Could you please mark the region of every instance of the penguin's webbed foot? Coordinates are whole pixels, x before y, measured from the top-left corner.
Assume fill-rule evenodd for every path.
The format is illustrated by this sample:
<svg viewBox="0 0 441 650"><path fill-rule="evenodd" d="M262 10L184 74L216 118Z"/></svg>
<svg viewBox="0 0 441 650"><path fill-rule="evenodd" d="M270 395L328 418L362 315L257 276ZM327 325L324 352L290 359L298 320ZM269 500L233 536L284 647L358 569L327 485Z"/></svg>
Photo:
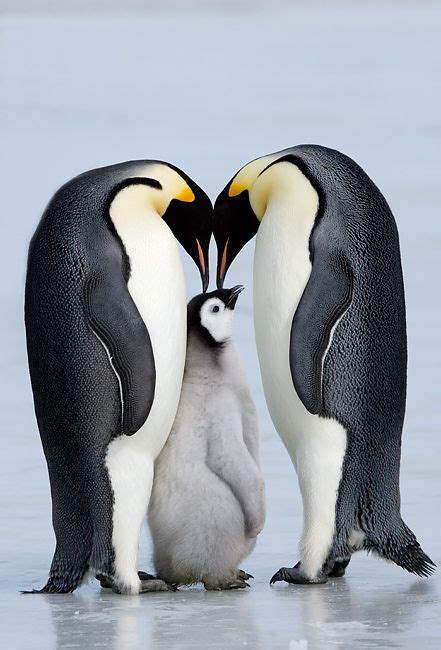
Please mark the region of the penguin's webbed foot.
<svg viewBox="0 0 441 650"><path fill-rule="evenodd" d="M345 576L346 569L350 561L350 558L340 560L336 560L332 568L328 573L328 577L338 578Z"/></svg>
<svg viewBox="0 0 441 650"><path fill-rule="evenodd" d="M141 581L155 580L157 577L151 574L147 573L143 571L138 571L138 576Z"/></svg>
<svg viewBox="0 0 441 650"><path fill-rule="evenodd" d="M113 585L113 579L107 575L105 574L96 574L95 577L100 583L101 588L109 588L111 589Z"/></svg>
<svg viewBox="0 0 441 650"><path fill-rule="evenodd" d="M204 586L206 590L211 591L230 590L241 589L245 589L250 586L246 580L247 578L242 577L240 574L249 575L244 572L238 571L235 577L231 580L225 582L221 582L211 583L204 582Z"/></svg>
<svg viewBox="0 0 441 650"><path fill-rule="evenodd" d="M149 578L145 580L140 580L139 594L147 593L162 592L173 591L177 591L177 587L168 583L161 579L144 573L145 576L149 576ZM130 593L123 589L115 582L113 582L111 587L113 592L120 595Z"/></svg>
<svg viewBox="0 0 441 650"><path fill-rule="evenodd" d="M319 574L316 579L312 580L306 577L301 570L301 564L299 561L294 567L290 568L283 567L274 574L270 581L270 586L279 581L284 581L293 584L323 584L327 582L328 576L324 573Z"/></svg>
<svg viewBox="0 0 441 650"><path fill-rule="evenodd" d="M153 577L155 576L150 576L150 578L145 580L141 578L141 584L140 593L165 592L169 591L174 592L178 590L176 585L173 585L159 578Z"/></svg>
<svg viewBox="0 0 441 650"><path fill-rule="evenodd" d="M143 571L138 571L138 576L141 582L140 593L154 592L159 591L176 591L178 587L169 584L153 575L147 573ZM116 593L120 594L123 593L118 587L110 576L103 574L96 574L95 578L99 581L102 588L111 589Z"/></svg>
<svg viewBox="0 0 441 650"><path fill-rule="evenodd" d="M237 578L247 581L250 579L254 579L254 576L242 570L238 570L237 574Z"/></svg>

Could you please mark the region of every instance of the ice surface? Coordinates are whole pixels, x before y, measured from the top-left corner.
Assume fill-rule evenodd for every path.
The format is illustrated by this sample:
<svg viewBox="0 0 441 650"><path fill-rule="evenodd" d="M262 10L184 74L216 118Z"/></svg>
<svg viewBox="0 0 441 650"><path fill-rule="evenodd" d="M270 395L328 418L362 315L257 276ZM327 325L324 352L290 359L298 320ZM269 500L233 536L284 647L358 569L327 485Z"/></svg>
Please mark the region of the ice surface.
<svg viewBox="0 0 441 650"><path fill-rule="evenodd" d="M253 339L251 304L251 267L253 244L249 244L229 274L229 283L247 285L237 304L236 338L244 355L261 419L263 463L268 495L268 521L256 549L243 567L256 577L251 589L240 593L206 593L197 589L125 599L102 591L94 583L69 596L21 596L17 590L43 585L53 551L48 480L34 416L25 356L22 305L26 247L46 202L59 184L85 169L127 159L153 157L171 160L184 169L215 197L237 168L250 158L301 142L318 142L344 150L361 164L383 190L397 218L401 239L408 308L409 358L408 406L403 442L402 513L430 556L440 565L440 346L440 186L441 8L439 3L257 3L245 1L236 3L165 2L165 9L123 15L117 2L118 13L100 13L100 2L82 3L82 12L70 15L57 6L57 17L39 13L3 16L1 43L2 74L1 313L0 325L2 442L0 480L1 535L0 572L0 640L5 648L241 648L328 649L441 647L440 576L419 580L396 567L360 554L354 558L346 578L317 587L267 586L273 571L297 560L296 545L301 531L302 512L295 474L268 417L261 388ZM200 290L196 269L186 262L190 294ZM151 569L148 539L142 538L141 568ZM3 5L23 10L32 3L6 0ZM51 5L42 0L33 7Z"/></svg>

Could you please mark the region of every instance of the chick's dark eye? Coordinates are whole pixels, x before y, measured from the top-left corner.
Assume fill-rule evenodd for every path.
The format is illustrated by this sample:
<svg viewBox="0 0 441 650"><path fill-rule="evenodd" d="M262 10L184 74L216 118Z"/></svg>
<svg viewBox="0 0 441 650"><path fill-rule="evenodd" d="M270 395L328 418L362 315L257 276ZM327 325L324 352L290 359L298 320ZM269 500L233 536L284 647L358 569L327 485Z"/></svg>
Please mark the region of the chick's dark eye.
<svg viewBox="0 0 441 650"><path fill-rule="evenodd" d="M212 308L212 312L219 312L220 309L219 306L215 305L217 306L215 306Z"/></svg>

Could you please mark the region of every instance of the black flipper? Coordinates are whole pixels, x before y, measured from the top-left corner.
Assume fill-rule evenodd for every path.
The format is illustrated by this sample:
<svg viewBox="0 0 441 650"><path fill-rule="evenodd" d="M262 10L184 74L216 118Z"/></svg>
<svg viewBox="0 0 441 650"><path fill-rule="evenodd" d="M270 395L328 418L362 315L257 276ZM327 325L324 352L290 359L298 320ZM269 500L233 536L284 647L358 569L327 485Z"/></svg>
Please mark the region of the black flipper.
<svg viewBox="0 0 441 650"><path fill-rule="evenodd" d="M132 435L137 432L147 419L154 399L156 374L153 351L148 331L127 288L123 274L117 282L115 277L109 278L102 274L94 273L87 278L84 290L86 311L91 329L107 348L113 368L118 376L122 395L121 417L121 434Z"/></svg>
<svg viewBox="0 0 441 650"><path fill-rule="evenodd" d="M322 376L323 356L326 350L333 327L349 306L352 300L353 274L349 263L343 254L331 254L321 250L314 260L311 275L293 318L290 342L290 365L292 378L297 394L308 411L313 414L323 413Z"/></svg>

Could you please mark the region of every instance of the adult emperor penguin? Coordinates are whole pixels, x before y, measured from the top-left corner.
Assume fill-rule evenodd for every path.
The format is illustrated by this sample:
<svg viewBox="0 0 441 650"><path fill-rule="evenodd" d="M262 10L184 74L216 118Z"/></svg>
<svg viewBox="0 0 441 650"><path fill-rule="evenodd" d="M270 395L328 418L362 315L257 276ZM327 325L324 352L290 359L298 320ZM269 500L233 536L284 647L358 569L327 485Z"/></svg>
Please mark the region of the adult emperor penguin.
<svg viewBox="0 0 441 650"><path fill-rule="evenodd" d="M150 580L140 581L136 570L140 527L148 507L153 477L153 464L170 432L178 405L184 367L186 343L186 295L177 239L199 266L204 290L208 284L208 249L211 232L212 205L203 191L179 169L167 163L155 161L132 161L89 171L68 182L52 198L30 243L26 284L25 315L29 364L37 419L49 472L56 546L48 581L42 592L71 592L80 584L89 569L109 578L116 592L132 594L157 588Z"/></svg>
<svg viewBox="0 0 441 650"><path fill-rule="evenodd" d="M420 547L414 534L401 519L399 484L400 448L405 405L407 359L404 293L397 228L386 200L364 171L352 160L338 151L315 145L301 145L257 159L244 166L227 185L216 201L213 232L218 246L218 287L222 286L227 269L244 244L257 233L254 267L254 314L256 338L264 390L270 414L297 471L304 507L304 529L300 550L301 561L293 568L281 568L270 581L284 580L295 583L324 583L330 575L343 575L352 553L363 547L417 575L428 576L435 566Z"/></svg>

